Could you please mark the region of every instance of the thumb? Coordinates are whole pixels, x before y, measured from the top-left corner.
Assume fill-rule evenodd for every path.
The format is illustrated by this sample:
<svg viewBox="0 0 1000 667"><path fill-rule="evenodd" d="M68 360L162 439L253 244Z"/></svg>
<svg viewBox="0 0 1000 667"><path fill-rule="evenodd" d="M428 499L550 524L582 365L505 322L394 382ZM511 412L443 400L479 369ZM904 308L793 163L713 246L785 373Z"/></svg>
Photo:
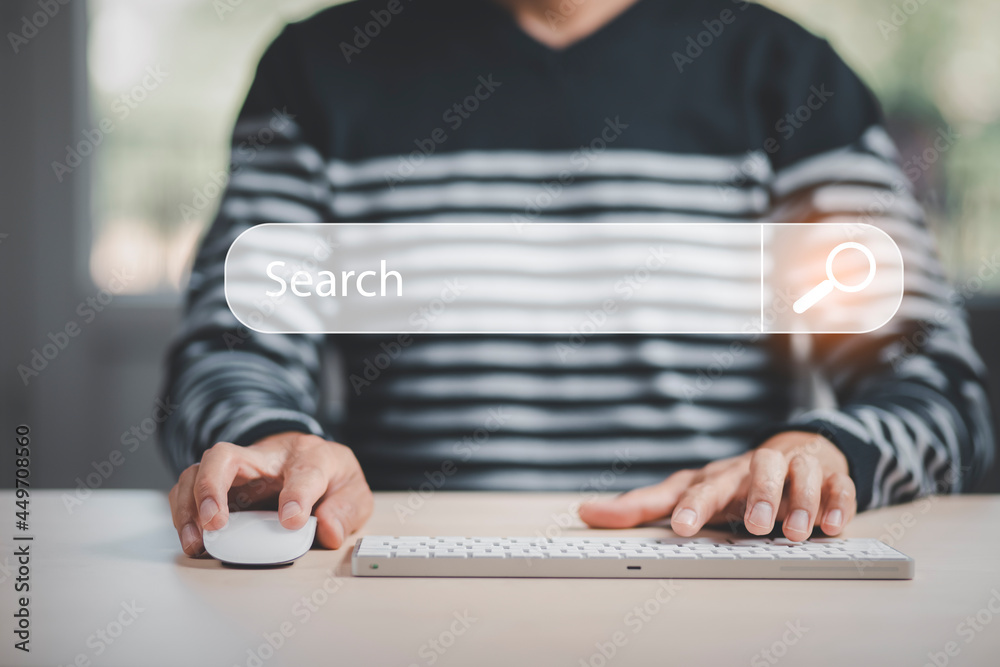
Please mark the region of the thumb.
<svg viewBox="0 0 1000 667"><path fill-rule="evenodd" d="M328 549L338 549L345 543L349 535L362 527L372 513L374 505L373 496L362 476L360 479L342 488L323 499L316 508L317 526L316 536L320 544Z"/></svg>
<svg viewBox="0 0 1000 667"><path fill-rule="evenodd" d="M655 485L639 488L611 498L597 500L582 504L579 509L579 515L582 521L594 528L624 528L633 527L651 521L669 516L673 510L681 493L687 486L687 479L679 478L680 472Z"/></svg>

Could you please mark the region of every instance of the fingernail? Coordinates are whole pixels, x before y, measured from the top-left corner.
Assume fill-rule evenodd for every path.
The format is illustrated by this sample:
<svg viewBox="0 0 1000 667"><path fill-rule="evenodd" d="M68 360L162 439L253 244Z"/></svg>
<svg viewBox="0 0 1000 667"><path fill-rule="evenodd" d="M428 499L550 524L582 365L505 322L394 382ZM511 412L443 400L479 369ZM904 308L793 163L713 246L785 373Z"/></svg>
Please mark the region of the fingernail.
<svg viewBox="0 0 1000 667"><path fill-rule="evenodd" d="M835 509L828 512L826 516L826 524L838 528L842 526L843 520L843 515L842 511L838 509Z"/></svg>
<svg viewBox="0 0 1000 667"><path fill-rule="evenodd" d="M343 545L347 535L344 527L341 521L337 518L333 518L330 523L334 533L339 536L338 548Z"/></svg>
<svg viewBox="0 0 1000 667"><path fill-rule="evenodd" d="M199 535L197 528L192 524L186 524L182 529L180 538L183 550L186 552L190 551L191 547L197 542Z"/></svg>
<svg viewBox="0 0 1000 667"><path fill-rule="evenodd" d="M672 519L672 523L675 523L689 525L694 525L697 519L697 515L695 511L686 507L675 514Z"/></svg>
<svg viewBox="0 0 1000 667"><path fill-rule="evenodd" d="M797 532L809 532L808 519L808 513L804 510L800 509L792 512L787 521L787 528Z"/></svg>
<svg viewBox="0 0 1000 667"><path fill-rule="evenodd" d="M299 503L295 501L289 501L283 505L279 513L279 518L282 522L301 513L302 509Z"/></svg>
<svg viewBox="0 0 1000 667"><path fill-rule="evenodd" d="M761 501L756 503L753 507L749 517L749 522L757 526L764 528L770 528L772 525L773 515L773 511L772 507L769 503Z"/></svg>
<svg viewBox="0 0 1000 667"><path fill-rule="evenodd" d="M206 498L201 504L199 510L199 516L202 526L208 524L219 511L219 507L213 498Z"/></svg>

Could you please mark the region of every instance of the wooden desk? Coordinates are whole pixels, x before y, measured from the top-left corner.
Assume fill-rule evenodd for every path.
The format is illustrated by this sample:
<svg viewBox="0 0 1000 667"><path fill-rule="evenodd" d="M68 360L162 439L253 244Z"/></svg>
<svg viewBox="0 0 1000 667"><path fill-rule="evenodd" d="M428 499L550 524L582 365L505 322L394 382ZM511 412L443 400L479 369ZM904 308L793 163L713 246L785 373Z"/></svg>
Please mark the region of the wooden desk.
<svg viewBox="0 0 1000 667"><path fill-rule="evenodd" d="M31 499L31 654L14 651L14 500L12 492L0 492L0 506L7 508L0 547L2 640L0 665L79 664L136 666L415 665L593 665L902 665L947 664L963 666L1000 664L1000 496L936 498L861 515L850 527L849 536L881 537L917 560L914 581L598 580L410 579L352 578L349 573L349 548L335 552L314 550L288 568L265 570L231 570L212 560L185 558L179 548L164 494L147 491L96 491L70 514L59 491L34 492ZM587 532L571 512L572 494L438 493L402 523L396 508L405 504L409 494L380 494L365 534L572 535ZM667 529L646 528L622 534L663 535Z"/></svg>

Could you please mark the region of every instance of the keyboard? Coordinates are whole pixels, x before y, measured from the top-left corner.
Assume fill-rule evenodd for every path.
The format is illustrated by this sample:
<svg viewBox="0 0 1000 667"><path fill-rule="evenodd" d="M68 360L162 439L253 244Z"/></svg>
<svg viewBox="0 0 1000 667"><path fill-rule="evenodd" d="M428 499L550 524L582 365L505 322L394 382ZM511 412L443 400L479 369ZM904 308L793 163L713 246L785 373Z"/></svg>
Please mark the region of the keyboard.
<svg viewBox="0 0 1000 667"><path fill-rule="evenodd" d="M915 561L878 540L863 538L820 538L798 543L781 538L740 539L612 537L490 537L364 536L356 542L352 556L352 573L356 576L414 577L531 577L554 578L685 578L762 579L913 579Z"/></svg>

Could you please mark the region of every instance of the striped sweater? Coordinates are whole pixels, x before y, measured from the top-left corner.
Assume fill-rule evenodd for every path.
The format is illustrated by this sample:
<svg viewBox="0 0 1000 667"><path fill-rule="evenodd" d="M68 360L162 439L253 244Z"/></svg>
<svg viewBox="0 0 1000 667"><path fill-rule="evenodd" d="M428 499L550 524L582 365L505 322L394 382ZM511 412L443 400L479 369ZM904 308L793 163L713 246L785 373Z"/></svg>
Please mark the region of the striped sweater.
<svg viewBox="0 0 1000 667"><path fill-rule="evenodd" d="M269 434L294 430L338 440L354 449L373 488L620 490L655 482L674 471L747 451L775 432L794 429L822 433L846 453L862 510L931 493L967 491L991 462L993 446L982 364L972 349L961 305L947 286L926 224L869 92L825 42L769 10L747 2L641 0L600 31L559 52L529 38L503 9L485 0L412 0L383 15L384 3L357 0L287 27L265 53L236 125L228 184L216 219L200 246L188 288L186 316L169 354L166 393L181 404L163 430L162 444L177 470L189 465L218 440L247 445ZM867 222L892 235L906 264L905 293L898 316L876 332L858 335L592 335L583 342L554 335L266 335L242 328L227 307L223 287L224 258L232 241L252 224L301 222L642 222ZM716 233L711 244L676 251L707 253L692 277L690 299L664 306L703 315L726 310L702 285L743 285L735 242Z"/></svg>

